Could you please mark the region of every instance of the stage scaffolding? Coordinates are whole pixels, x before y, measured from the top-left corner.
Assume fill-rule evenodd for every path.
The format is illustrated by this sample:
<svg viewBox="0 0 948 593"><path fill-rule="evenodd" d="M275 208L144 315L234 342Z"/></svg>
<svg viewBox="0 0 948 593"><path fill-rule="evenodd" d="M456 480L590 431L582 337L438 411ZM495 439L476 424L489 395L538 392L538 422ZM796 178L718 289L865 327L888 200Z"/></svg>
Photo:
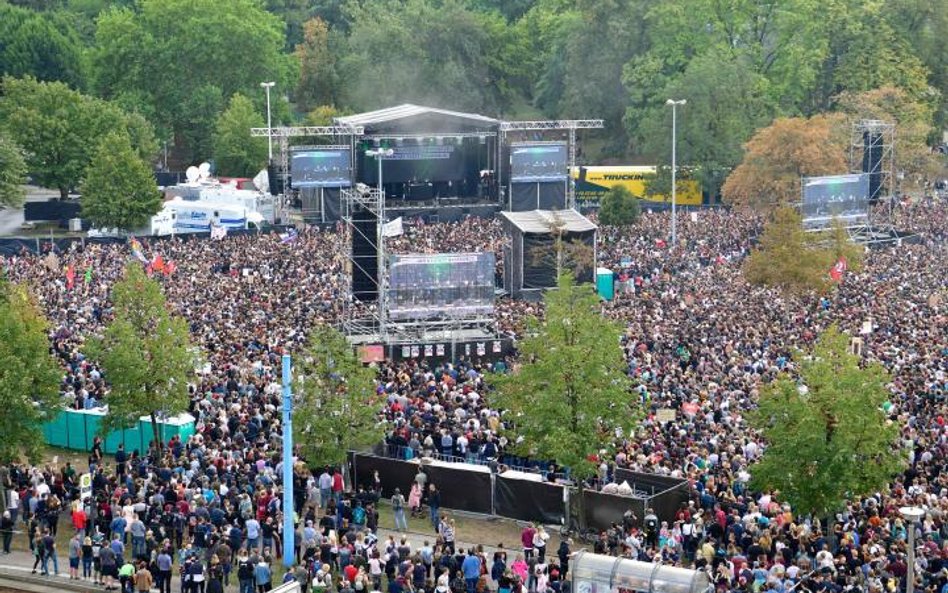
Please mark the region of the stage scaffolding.
<svg viewBox="0 0 948 593"><path fill-rule="evenodd" d="M572 174L576 164L576 130L581 129L604 129L604 121L600 119L581 119L579 120L548 120L526 121L502 121L499 125L501 140L498 144L498 152L497 163L498 167L497 176L500 180L502 160L501 152L503 145L507 144L506 139L507 134L511 132L564 130L568 131L568 177L566 201L566 209L575 208L575 181ZM508 186L507 191L511 191Z"/></svg>
<svg viewBox="0 0 948 593"><path fill-rule="evenodd" d="M287 180L289 176L289 138L294 137L331 137L336 145L341 145L344 141L346 147L351 149L350 158L350 167L355 167L354 146L355 148L355 138L364 134L364 126L340 125L332 126L285 126L269 128L251 128L250 133L251 137L272 137L278 139L279 166L278 173L283 181L283 191L281 195L286 197L288 188ZM282 199L280 210L274 214L284 222L286 217L282 216L286 201Z"/></svg>
<svg viewBox="0 0 948 593"><path fill-rule="evenodd" d="M849 164L851 172L878 176L878 197L874 200L870 199L869 211L866 224L847 229L852 239L861 244L886 243L892 241L892 236L897 235L893 224L895 196L896 164L895 157L896 127L895 123L874 119L864 119L854 121L851 128ZM884 208L873 208L874 202L884 200ZM870 180L870 191L873 186ZM877 157L874 162L873 156Z"/></svg>
<svg viewBox="0 0 948 593"><path fill-rule="evenodd" d="M391 319L389 303L390 277L389 255L386 249L383 227L386 219L385 193L376 188L358 184L354 188L341 190L343 217L346 227L346 236L341 245L350 273L346 274L347 284L344 305L344 331L352 344L367 344L376 343L391 345L443 342L453 343L462 340L492 339L496 337L492 329L493 317L488 315L448 315L435 319L395 320ZM376 288L378 296L375 303L363 303L354 297L351 272L361 265L353 255L352 241L356 233L362 233L362 237L376 249L378 272ZM376 217L375 234L365 235L353 222L353 210L360 206Z"/></svg>

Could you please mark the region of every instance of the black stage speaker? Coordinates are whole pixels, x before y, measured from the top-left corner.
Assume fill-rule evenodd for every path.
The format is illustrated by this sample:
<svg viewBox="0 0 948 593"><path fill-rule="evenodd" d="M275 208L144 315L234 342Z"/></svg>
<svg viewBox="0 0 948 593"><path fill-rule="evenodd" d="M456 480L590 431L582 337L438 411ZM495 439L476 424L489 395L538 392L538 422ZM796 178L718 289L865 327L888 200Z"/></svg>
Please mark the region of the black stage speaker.
<svg viewBox="0 0 948 593"><path fill-rule="evenodd" d="M358 299L364 302L374 301L378 299L379 287L378 250L378 219L375 213L359 204L354 202L351 218L352 222L352 285L353 295Z"/></svg>
<svg viewBox="0 0 948 593"><path fill-rule="evenodd" d="M276 196L283 193L283 180L280 175L276 163L271 161L267 167L269 190L271 195Z"/></svg>
<svg viewBox="0 0 948 593"><path fill-rule="evenodd" d="M869 174L869 199L871 203L874 203L881 197L883 176L882 164L883 152L883 139L882 134L868 131L863 133L864 149L862 167L863 173Z"/></svg>

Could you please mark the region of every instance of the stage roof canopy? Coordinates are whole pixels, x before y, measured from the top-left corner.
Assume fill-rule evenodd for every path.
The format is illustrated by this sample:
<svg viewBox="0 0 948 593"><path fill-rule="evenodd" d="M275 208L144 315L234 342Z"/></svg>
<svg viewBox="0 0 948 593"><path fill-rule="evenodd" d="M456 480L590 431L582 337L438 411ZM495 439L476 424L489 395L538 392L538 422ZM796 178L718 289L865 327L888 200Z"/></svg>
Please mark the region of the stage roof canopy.
<svg viewBox="0 0 948 593"><path fill-rule="evenodd" d="M545 210L538 210L518 212L502 212L501 215L512 225L524 233L531 234L549 234L554 227L561 227L563 231L570 233L582 233L596 230L597 226L574 209L553 211Z"/></svg>
<svg viewBox="0 0 948 593"><path fill-rule="evenodd" d="M403 132L407 134L429 133L471 132L482 131L487 132L497 130L500 120L477 114L458 112L409 104L404 104L399 106L342 117L334 118L334 122L338 125L363 126L367 135Z"/></svg>

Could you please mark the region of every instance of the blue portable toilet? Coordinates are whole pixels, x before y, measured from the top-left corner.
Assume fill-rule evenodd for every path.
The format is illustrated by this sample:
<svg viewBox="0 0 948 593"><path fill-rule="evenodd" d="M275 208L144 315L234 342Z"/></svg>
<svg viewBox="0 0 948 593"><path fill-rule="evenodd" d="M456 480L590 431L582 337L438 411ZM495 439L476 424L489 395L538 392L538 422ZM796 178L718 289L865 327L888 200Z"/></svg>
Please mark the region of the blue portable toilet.
<svg viewBox="0 0 948 593"><path fill-rule="evenodd" d="M601 268L597 268L596 279L596 285L599 296L604 299L610 301L614 298L614 274L610 269L599 267Z"/></svg>

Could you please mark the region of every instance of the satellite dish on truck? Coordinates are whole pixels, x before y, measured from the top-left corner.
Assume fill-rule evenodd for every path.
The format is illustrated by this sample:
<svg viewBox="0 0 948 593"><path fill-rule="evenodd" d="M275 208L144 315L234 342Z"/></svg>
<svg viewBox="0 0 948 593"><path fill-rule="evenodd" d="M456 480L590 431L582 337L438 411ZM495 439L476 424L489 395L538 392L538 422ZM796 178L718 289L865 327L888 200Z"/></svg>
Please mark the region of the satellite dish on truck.
<svg viewBox="0 0 948 593"><path fill-rule="evenodd" d="M209 179L211 166L208 162L203 162L198 166L198 170L200 175L201 180Z"/></svg>
<svg viewBox="0 0 948 593"><path fill-rule="evenodd" d="M189 166L186 171L186 178L188 182L192 184L197 182L200 177L200 172L198 168L194 166Z"/></svg>

